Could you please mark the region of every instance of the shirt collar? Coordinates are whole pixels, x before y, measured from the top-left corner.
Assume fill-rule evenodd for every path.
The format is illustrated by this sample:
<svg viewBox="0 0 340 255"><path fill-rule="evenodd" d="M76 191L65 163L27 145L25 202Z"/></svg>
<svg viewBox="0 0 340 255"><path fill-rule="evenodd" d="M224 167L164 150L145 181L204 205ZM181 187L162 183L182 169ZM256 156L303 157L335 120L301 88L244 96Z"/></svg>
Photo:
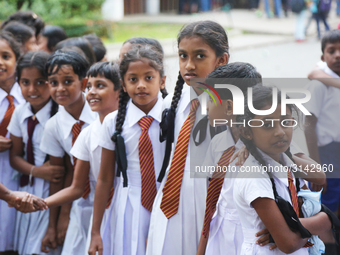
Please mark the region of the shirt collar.
<svg viewBox="0 0 340 255"><path fill-rule="evenodd" d="M337 74L329 68L327 64L324 66L324 72L331 76L335 78L339 78L339 75Z"/></svg>
<svg viewBox="0 0 340 255"><path fill-rule="evenodd" d="M16 82L12 87L10 92L9 95L12 95L16 104L21 104L25 102L25 99L23 98L21 90L19 84ZM2 89L0 87L0 101L1 103L5 99L8 94Z"/></svg>
<svg viewBox="0 0 340 255"><path fill-rule="evenodd" d="M60 125L63 135L64 139L66 139L72 131L72 128L75 123L78 122L75 118L66 111L64 107L59 107L59 110L58 115L60 112L59 119L62 120L58 122L58 125ZM78 121L82 121L85 123L89 125L90 124L94 121L97 115L96 113L92 112L86 100L85 99L85 103Z"/></svg>
<svg viewBox="0 0 340 255"><path fill-rule="evenodd" d="M160 94L159 92L157 101L153 108L152 108L148 114L146 114L141 110L133 103L131 99L128 101L126 112L130 111L128 115L127 113L126 116L125 122L128 128L136 124L142 117L149 116L154 117L152 118L160 123L161 122L163 105L163 101L161 93Z"/></svg>
<svg viewBox="0 0 340 255"><path fill-rule="evenodd" d="M40 110L35 115L41 125L44 127L48 119L50 118L50 114L52 105L52 101L50 99L47 104ZM32 111L30 103L26 102L24 106L22 110L23 110L23 112L19 121L22 123L28 118L34 115Z"/></svg>

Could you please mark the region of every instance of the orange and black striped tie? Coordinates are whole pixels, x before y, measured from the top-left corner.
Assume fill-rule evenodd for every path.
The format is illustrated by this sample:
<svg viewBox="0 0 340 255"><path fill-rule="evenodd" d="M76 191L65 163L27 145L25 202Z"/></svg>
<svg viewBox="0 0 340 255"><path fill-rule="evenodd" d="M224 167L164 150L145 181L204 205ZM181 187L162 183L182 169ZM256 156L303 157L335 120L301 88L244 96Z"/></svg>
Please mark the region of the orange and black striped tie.
<svg viewBox="0 0 340 255"><path fill-rule="evenodd" d="M287 173L288 177L289 189L291 196L293 208L297 215L298 218L299 216L299 209L297 193L296 188L294 184L293 176L291 171L289 168ZM313 246L313 244L308 241L303 247L305 248Z"/></svg>
<svg viewBox="0 0 340 255"><path fill-rule="evenodd" d="M190 136L193 125L195 121L196 116L196 112L199 106L199 100L195 99L191 101L190 112L181 129L178 138L174 154L167 179L163 189L163 195L161 205L160 207L164 214L168 219L177 213L179 204L181 184L182 184L183 175L187 154Z"/></svg>
<svg viewBox="0 0 340 255"><path fill-rule="evenodd" d="M212 178L209 185L207 194L205 215L202 234L205 238L207 238L210 228L210 223L213 215L216 209L216 205L221 191L224 180L225 174L225 172L221 171L217 171L213 173ZM236 147L232 146L231 147L226 150L225 150L220 159L218 162L218 166L222 168L228 166L229 164L230 159L234 153Z"/></svg>
<svg viewBox="0 0 340 255"><path fill-rule="evenodd" d="M141 202L144 208L151 212L153 203L157 192L155 173L154 166L154 161L152 144L149 136L148 131L153 121L153 117L142 117L138 122L142 130L142 132L139 138L139 143L138 147L139 151L139 158L141 173L142 190L141 195Z"/></svg>
<svg viewBox="0 0 340 255"><path fill-rule="evenodd" d="M72 146L73 146L81 131L81 129L84 124L84 122L83 121L79 121L74 124L72 128ZM82 195L85 200L90 192L89 178L87 181L85 189L83 195ZM73 157L73 165L75 169L77 158L75 157Z"/></svg>
<svg viewBox="0 0 340 255"><path fill-rule="evenodd" d="M0 125L0 135L4 137L5 137L8 131L7 130L8 125L11 119L11 117L14 111L15 107L14 103L13 102L13 96L9 95L6 96L6 97L9 103L8 107L6 111L3 119Z"/></svg>

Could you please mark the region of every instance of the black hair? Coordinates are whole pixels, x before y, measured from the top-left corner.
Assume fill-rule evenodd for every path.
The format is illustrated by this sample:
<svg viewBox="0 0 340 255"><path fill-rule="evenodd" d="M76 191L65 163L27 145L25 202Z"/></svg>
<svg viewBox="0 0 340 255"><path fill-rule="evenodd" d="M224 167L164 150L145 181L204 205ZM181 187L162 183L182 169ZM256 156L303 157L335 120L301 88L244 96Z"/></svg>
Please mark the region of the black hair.
<svg viewBox="0 0 340 255"><path fill-rule="evenodd" d="M203 39L215 52L216 56L219 57L226 53L227 53L229 57L229 49L228 38L226 33L223 27L217 23L213 21L205 20L207 21L200 21L191 23L186 25L182 27L178 34L177 39L178 47L182 39L190 37L199 37ZM170 146L174 139L174 124L177 106L179 101L181 97L183 87L185 82L179 71L179 73L175 88L170 109L166 109L163 113L162 117L160 141L167 140L166 150L161 171L158 180L160 183L164 176L165 170L168 164L171 151Z"/></svg>
<svg viewBox="0 0 340 255"><path fill-rule="evenodd" d="M149 65L160 73L160 77L164 77L163 59L163 55L159 53L159 51L152 46L148 45L134 45L132 49L125 55L123 59L120 63L120 75L122 80L124 81L124 77L128 69L131 62L134 62L145 58L149 60ZM119 105L116 124L116 131L120 133L122 132L122 127L124 123L125 119L126 111L126 106L129 99L129 95L122 89L120 93L119 100ZM167 94L165 89L161 91L164 99Z"/></svg>
<svg viewBox="0 0 340 255"><path fill-rule="evenodd" d="M48 43L47 44L47 48L52 52L57 44L58 43L68 38L63 28L56 26L48 25L44 27L41 32L41 35L47 38Z"/></svg>
<svg viewBox="0 0 340 255"><path fill-rule="evenodd" d="M10 17L1 24L1 29L2 29L9 23L13 21L17 21L30 27L34 30L36 38L38 36L42 28L43 30L44 26L44 23L40 17L38 15L31 11L20 11L8 16Z"/></svg>
<svg viewBox="0 0 340 255"><path fill-rule="evenodd" d="M157 51L163 55L164 55L164 52L162 46L159 42L158 40L150 38L140 37L134 37L125 41L123 44L124 46L127 43L133 44L148 45L154 46Z"/></svg>
<svg viewBox="0 0 340 255"><path fill-rule="evenodd" d="M86 77L86 74L89 67L89 64L87 60L81 55L76 52L72 51L67 51L59 50L55 52L48 58L45 68L45 70L48 76L52 75L58 72L62 65L68 65L72 66L73 70L74 73L78 75L79 79L80 80Z"/></svg>
<svg viewBox="0 0 340 255"><path fill-rule="evenodd" d="M20 58L21 54L20 44L16 41L11 33L4 31L0 31L0 40L5 40L7 42L9 46L12 50L15 56L16 60L18 60Z"/></svg>
<svg viewBox="0 0 340 255"><path fill-rule="evenodd" d="M47 74L45 68L45 66L50 55L46 52L42 51L30 51L23 55L18 61L16 70L17 72L17 80L20 81L21 75L22 70L25 68L33 67L37 68L43 77L47 79Z"/></svg>
<svg viewBox="0 0 340 255"><path fill-rule="evenodd" d="M253 93L252 104L255 109L260 109L268 105L272 105L273 95L273 89L274 88L260 85L256 85L258 86L253 87ZM256 160L263 166L268 166L252 140L246 139L240 132L240 139L244 144L251 155L253 155ZM247 101L247 97L245 100L244 115L237 116L237 121L245 123L245 128L249 128L248 121L254 118L255 114L251 112L248 106ZM294 111L298 113L298 111L295 105L287 104L287 106L292 113ZM281 93L279 89L276 97L277 95L277 103L280 104L281 102ZM289 148L286 152L285 152L290 159L294 162L291 154Z"/></svg>
<svg viewBox="0 0 340 255"><path fill-rule="evenodd" d="M55 47L55 51L58 50L59 50L67 46L75 46L81 49L85 54L90 65L94 64L96 61L95 55L90 43L86 39L79 37L72 37L74 38L69 38L65 40L59 42Z"/></svg>
<svg viewBox="0 0 340 255"><path fill-rule="evenodd" d="M243 62L235 62L231 63L217 67L214 71L210 73L205 81L210 86L214 87L216 91L222 100L232 99L232 95L229 89L223 89L215 88L216 80L215 79L219 78L219 84L232 84L238 87L244 92L246 92L248 87L252 87L258 84L262 83L262 77L260 73L256 69L253 65Z"/></svg>
<svg viewBox="0 0 340 255"><path fill-rule="evenodd" d="M96 60L97 62L101 61L104 57L106 53L106 49L101 39L95 34L88 34L81 37L89 41L95 54Z"/></svg>
<svg viewBox="0 0 340 255"><path fill-rule="evenodd" d="M30 51L23 55L19 60L17 66L17 76L18 82L20 81L21 77L21 73L24 68L34 67L38 69L41 75L47 80L47 74L45 68L45 66L50 55L47 52L43 51ZM51 117L57 113L58 111L58 104L52 99L51 113Z"/></svg>
<svg viewBox="0 0 340 255"><path fill-rule="evenodd" d="M335 30L327 31L323 36L321 40L321 48L323 54L325 49L328 43L336 43L340 42L340 30L338 29Z"/></svg>
<svg viewBox="0 0 340 255"><path fill-rule="evenodd" d="M119 66L117 63L111 62L98 62L91 66L87 73L87 77L96 77L99 75L111 81L114 85L114 90L116 91L120 89L121 89L121 84L120 77Z"/></svg>
<svg viewBox="0 0 340 255"><path fill-rule="evenodd" d="M30 27L20 22L16 21L11 21L1 30L5 31L10 32L18 43L20 43L23 47L25 43L33 37L35 36L35 31Z"/></svg>

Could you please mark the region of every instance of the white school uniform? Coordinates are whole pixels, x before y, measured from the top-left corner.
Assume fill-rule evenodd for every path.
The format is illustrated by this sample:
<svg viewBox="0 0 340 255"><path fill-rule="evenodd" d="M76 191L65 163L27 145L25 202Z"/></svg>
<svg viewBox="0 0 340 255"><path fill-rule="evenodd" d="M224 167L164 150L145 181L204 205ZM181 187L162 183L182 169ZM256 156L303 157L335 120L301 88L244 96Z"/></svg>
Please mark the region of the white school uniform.
<svg viewBox="0 0 340 255"><path fill-rule="evenodd" d="M49 120L46 124L43 136L43 139L40 146L41 150L50 155L56 157L63 157L66 152L70 157L71 162L73 163L73 158L70 152L72 147L72 127L77 121L62 107L60 107L59 112ZM81 198L73 202L70 214L70 220L63 247L62 255L84 255L84 252L86 244L86 238L88 231L89 224L92 212L93 198L93 193L85 199ZM82 127L82 130L91 124L96 119L97 115L96 113L92 112L86 100L79 119L85 123Z"/></svg>
<svg viewBox="0 0 340 255"><path fill-rule="evenodd" d="M39 211L32 213L26 213L17 212L16 218L15 241L14 247L18 252L20 254L46 254L46 253L41 252L41 242L46 232L48 224L49 210ZM34 115L31 109L31 104L27 102L21 105L16 108L12 116L11 121L8 127L8 131L14 136L22 138L24 145L24 150L25 154L24 159L27 160L26 155L28 136L27 128L28 118ZM39 122L35 127L32 139L34 159L35 161L35 166L40 166L45 162L46 154L40 150L39 145L40 145L44 127L50 117L52 102L51 100L35 115ZM49 193L49 181L39 178L34 178L34 185L32 186L29 184L23 187L19 187L19 191L25 191L42 198L48 197ZM49 254L58 254L52 252L48 253Z"/></svg>
<svg viewBox="0 0 340 255"><path fill-rule="evenodd" d="M153 117L154 119L149 129L149 136L152 144L155 174L156 180L158 176L162 165L165 149L165 142L160 143L159 138L160 129L159 124L161 120L163 100L160 93L157 102L147 115L136 106L130 100L127 105L125 121L124 120L122 135L125 141L126 154L127 158L127 175L128 183L127 187L123 187L123 177L121 177L114 193L109 219L107 221L104 232L103 243L109 240L110 244L102 243L106 248L102 254L109 255L113 254L118 255L141 255L145 254L146 247L145 246L149 228L150 212L141 205L141 177L139 157L138 142L142 131L138 123L141 118L145 116ZM115 131L116 119L118 110L106 116L102 125L100 141L99 144L104 148L110 150L115 150L115 143L112 142L111 137ZM161 183L156 182L157 190Z"/></svg>
<svg viewBox="0 0 340 255"><path fill-rule="evenodd" d="M102 149L99 145L99 141L98 137L101 129L101 125L102 125L98 116L96 120L82 131L79 135L71 150L71 154L79 160L86 161L90 163L90 171L89 175L90 183L91 190L89 196L94 197L89 200L94 201L95 188L99 173L100 169L101 157L101 153ZM92 219L93 215L91 215L91 218L87 236L79 236L77 237L79 240L86 239L86 245L85 249L84 254L87 254L88 249L90 245L91 237L90 235L92 227ZM103 217L101 231L101 235L106 222L108 211L110 209L106 209Z"/></svg>
<svg viewBox="0 0 340 255"><path fill-rule="evenodd" d="M314 80L309 83L308 89L311 94L311 99L306 103L303 104L307 109L309 111L318 119L316 124L317 144L319 147L324 146L333 142L340 142L340 119L333 116L337 116L340 109L340 89L331 86L327 86L320 82L315 80ZM331 76L335 78L340 78L340 77L329 68L326 63L323 62L318 65L324 72Z"/></svg>
<svg viewBox="0 0 340 255"><path fill-rule="evenodd" d="M16 210L8 205L4 200L0 200L0 214L1 218L0 223L0 252L9 250L13 250L14 246L15 221L16 215ZM9 157L9 150L0 153L0 182L10 190L17 190L19 185L17 172L10 166ZM15 83L12 88L9 94L14 97L14 104L16 107L21 104L25 102L24 98L23 98L19 84ZM0 88L0 124L3 119L8 107L9 103L6 97L8 94L4 90ZM9 131L5 137L9 138Z"/></svg>
<svg viewBox="0 0 340 255"><path fill-rule="evenodd" d="M240 249L243 241L243 234L237 210L233 198L233 187L235 179L237 173L231 171L226 173L219 198L216 206L216 210L212 218L210 225L209 237L206 249L206 255L215 255L224 254L227 250L229 255L236 255L240 253ZM229 126L227 130L215 136L210 143L203 166L217 166L218 163L225 150L232 146L235 146L235 151L237 151L243 146L243 142L239 139L235 145ZM236 160L229 164L230 169L239 169L235 167Z"/></svg>
<svg viewBox="0 0 340 255"><path fill-rule="evenodd" d="M264 246L260 246L254 242L260 237L255 237L256 233L265 228L265 226L251 204L256 198L269 198L275 200L271 181L266 173L251 173L240 173L235 180L233 193L235 205L240 216L240 219L243 231L244 240L242 246L241 255L259 254L263 255L268 254L273 254L278 255L285 254L277 248L271 251L269 248L272 244L268 244ZM287 173L283 173L273 171L272 173L276 187L277 193L284 199L291 203ZM243 167L257 166L261 169L259 162L250 154ZM259 150L264 160L272 166L282 166L260 150ZM292 166L293 163L286 154L282 153L279 160L284 163L285 166ZM308 255L308 248L300 248L300 249L290 254L299 255ZM301 187L305 184L301 179L300 185Z"/></svg>
<svg viewBox="0 0 340 255"><path fill-rule="evenodd" d="M197 249L203 225L206 202L207 186L207 178L201 177L202 178L195 177L195 166L200 166L203 162L206 151L211 140L209 134L199 146L195 146L191 134L190 138L180 193L178 212L169 219L167 219L160 207L163 196L162 191L167 179L178 138L181 129L190 112L190 101L195 93L191 87L184 85L181 98L178 104L175 121L175 136L171 158L164 177L155 199L152 211L147 248L147 255L165 255L172 254L181 255L196 254ZM194 127L204 116L201 112L201 103L196 112L196 117ZM195 97L201 101L201 96Z"/></svg>

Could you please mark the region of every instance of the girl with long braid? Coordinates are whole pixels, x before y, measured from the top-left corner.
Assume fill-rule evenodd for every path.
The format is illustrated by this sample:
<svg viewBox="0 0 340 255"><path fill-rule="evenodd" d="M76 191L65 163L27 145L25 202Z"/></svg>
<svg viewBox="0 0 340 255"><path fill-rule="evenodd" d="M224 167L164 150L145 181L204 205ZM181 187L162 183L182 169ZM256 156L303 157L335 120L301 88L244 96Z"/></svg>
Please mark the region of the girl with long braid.
<svg viewBox="0 0 340 255"><path fill-rule="evenodd" d="M291 153L287 152L291 142L293 131L293 121L292 113L293 107L287 105L285 117L281 115L281 96L280 91L277 95L277 107L273 113L266 115L255 115L249 109L248 105L245 106L245 114L238 117L237 121L246 123L240 127L240 139L245 145L250 154L242 167L234 183L233 193L235 206L239 214L244 238L240 254L308 254L308 238L330 230L332 224L326 213L322 212L308 218L299 218L300 213L297 195L297 191L301 188L306 189L304 181L297 178L299 170L295 168ZM271 108L273 103L272 87L256 86L253 90L253 107L258 110L267 110ZM256 233L265 228L268 230L272 238L269 243L260 246L256 244L257 238ZM251 119L253 123L263 122L262 126L255 127L248 124ZM274 241L278 249L269 250ZM245 169L252 169L252 171L245 171ZM296 227L295 231L291 229Z"/></svg>
<svg viewBox="0 0 340 255"><path fill-rule="evenodd" d="M97 250L99 255L107 254L124 255L122 254L140 255L145 254L152 205L160 184L155 182L161 167L165 144L159 141L160 124L163 108L163 100L161 91L165 85L165 78L163 68L163 56L154 48L148 45L136 45L126 54L120 64L120 71L123 89L120 93L118 110L106 116L102 125L99 144L102 148L101 165L95 192L93 222L89 255L95 255ZM100 235L100 228L103 215L113 182L115 174L121 177L114 191L111 210L104 228L103 240Z"/></svg>
<svg viewBox="0 0 340 255"><path fill-rule="evenodd" d="M178 47L180 71L176 85L170 108L167 112L167 116L162 124L162 137L167 139L166 153L158 181L162 182L155 200L151 217L147 248L147 255L163 255L174 254L179 255L196 254L197 249L203 224L207 186L207 180L203 178L191 178L190 161L199 166L204 159L203 155L211 140L208 136L199 146L189 146L195 142L191 134L192 126L197 124L203 117L200 104L202 91L190 87L190 78L204 78L217 67L226 64L229 58L228 38L224 29L218 23L211 21L199 21L184 26L180 31L178 37ZM172 142L174 142L171 157L170 155ZM189 96L194 95L195 99L191 101Z"/></svg>

